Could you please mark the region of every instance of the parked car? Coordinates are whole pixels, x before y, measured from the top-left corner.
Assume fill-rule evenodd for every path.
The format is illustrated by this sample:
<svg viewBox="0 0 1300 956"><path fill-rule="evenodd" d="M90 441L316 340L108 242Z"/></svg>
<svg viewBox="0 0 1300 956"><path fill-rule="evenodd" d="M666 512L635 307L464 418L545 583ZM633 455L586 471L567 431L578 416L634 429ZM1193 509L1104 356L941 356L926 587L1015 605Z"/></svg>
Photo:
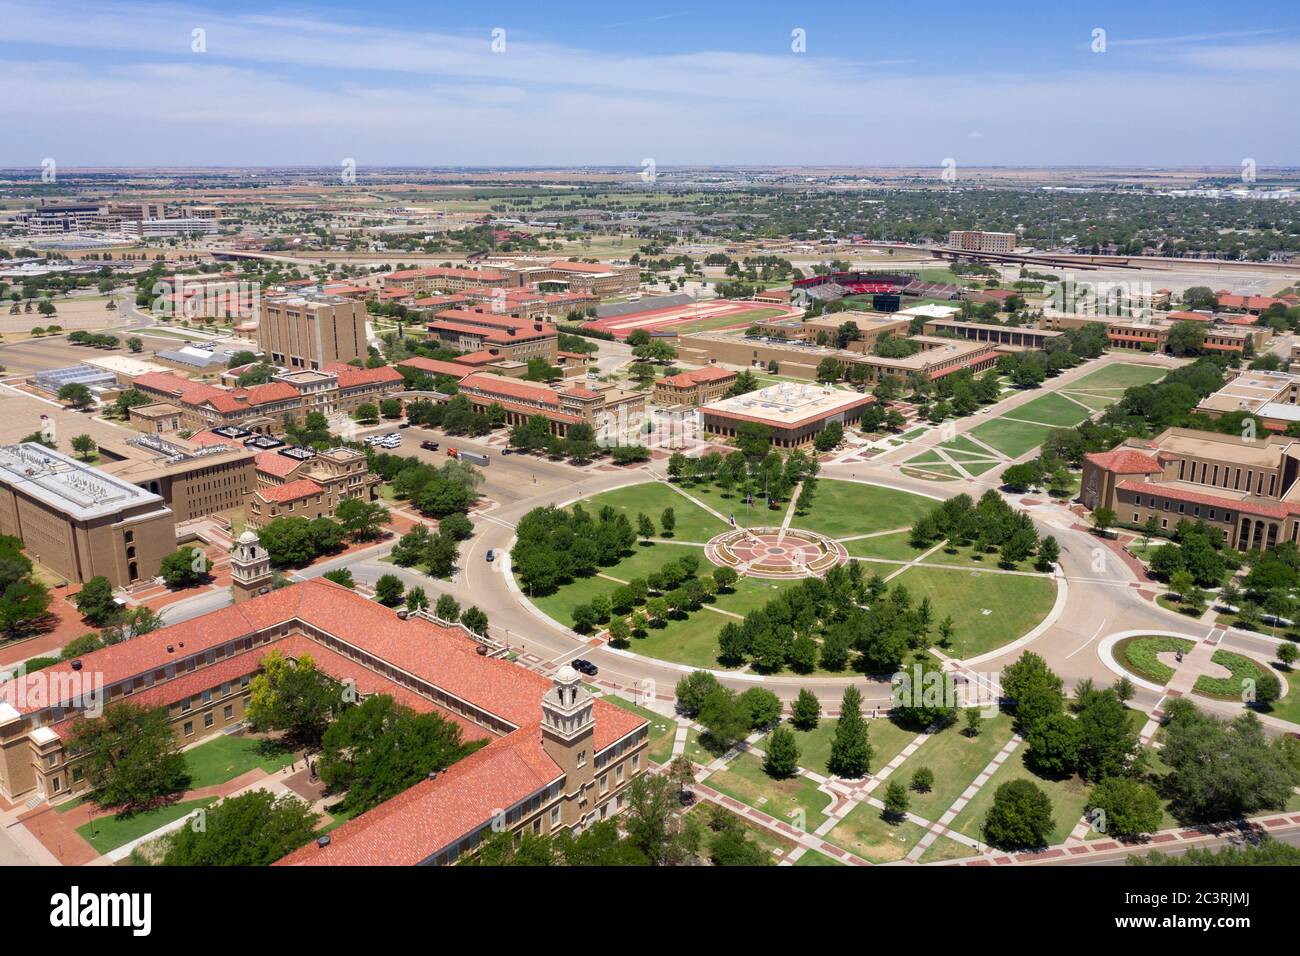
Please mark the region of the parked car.
<svg viewBox="0 0 1300 956"><path fill-rule="evenodd" d="M430 440L424 440L419 444L422 449L433 451L437 451L440 447L438 442Z"/></svg>
<svg viewBox="0 0 1300 956"><path fill-rule="evenodd" d="M571 662L571 666L579 672L592 678L598 674L598 667L591 662L585 659L580 658Z"/></svg>

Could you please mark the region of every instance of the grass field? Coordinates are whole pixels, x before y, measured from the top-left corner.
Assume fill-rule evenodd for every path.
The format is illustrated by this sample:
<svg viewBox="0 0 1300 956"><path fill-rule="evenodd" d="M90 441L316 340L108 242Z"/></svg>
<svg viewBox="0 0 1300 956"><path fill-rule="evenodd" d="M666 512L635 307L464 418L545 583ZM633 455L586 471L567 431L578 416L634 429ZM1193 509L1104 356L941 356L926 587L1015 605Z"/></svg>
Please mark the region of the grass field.
<svg viewBox="0 0 1300 956"><path fill-rule="evenodd" d="M208 806L215 802L215 796L201 799L174 803L166 806L124 817L112 816L98 817L77 828L77 832L101 854L107 853L187 815L195 809Z"/></svg>
<svg viewBox="0 0 1300 956"><path fill-rule="evenodd" d="M921 793L909 790L911 812L932 821L940 818L1011 738L1013 732L1011 718L1003 713L984 721L979 735L971 738L963 733L964 722L959 721L928 737L924 743L893 772L890 779L897 780L910 787L912 775L919 767L928 767L934 774L934 784L930 791Z"/></svg>
<svg viewBox="0 0 1300 956"><path fill-rule="evenodd" d="M672 326L672 331L679 333L702 332L744 324L751 324L784 315L786 310L773 308L757 308L725 315L715 316L692 321Z"/></svg>
<svg viewBox="0 0 1300 956"><path fill-rule="evenodd" d="M649 732L647 752L650 760L659 764L666 764L671 760L677 725L675 721L654 711L647 709L613 694L604 695L601 699L608 703L647 719L649 723Z"/></svg>
<svg viewBox="0 0 1300 956"><path fill-rule="evenodd" d="M824 811L831 802L831 796L817 789L816 783L806 777L798 776L779 780L771 777L763 770L763 761L753 754L742 754L728 764L726 768L710 775L706 782L713 788L774 817L811 832L821 825L826 819Z"/></svg>
<svg viewBox="0 0 1300 956"><path fill-rule="evenodd" d="M1005 413L1004 418L1008 417L1058 427L1069 427L1077 424L1089 416L1089 411L1068 399L1056 394L1046 394Z"/></svg>
<svg viewBox="0 0 1300 956"><path fill-rule="evenodd" d="M638 513L645 513L653 520L657 531L661 531L661 515L665 508L672 507L676 518L673 539L703 543L726 529L726 525L719 519L660 482L649 482L616 489L584 499L581 504L593 515L606 505L626 513L635 528Z"/></svg>
<svg viewBox="0 0 1300 956"><path fill-rule="evenodd" d="M917 549L910 544L910 532L902 531L897 533L853 540L844 542L844 546L850 555L855 557L902 561L909 561L923 553L923 549Z"/></svg>
<svg viewBox="0 0 1300 956"><path fill-rule="evenodd" d="M873 749L873 757L869 768L876 773L897 756L917 735L914 731L906 730L886 718L868 719L868 738ZM799 730L792 727L800 750L799 766L826 776L829 772L827 766L835 731L838 721L833 718L823 718L815 729L808 731Z"/></svg>
<svg viewBox="0 0 1300 956"><path fill-rule="evenodd" d="M1115 363L1099 369L1070 384L1067 388L1073 390L1123 389L1137 385L1150 384L1164 377L1168 370L1159 367L1126 363Z"/></svg>
<svg viewBox="0 0 1300 956"><path fill-rule="evenodd" d="M981 424L972 430L973 435L1010 458L1018 458L1040 445L1046 436L1051 430L1051 426L1030 424L1022 421L1010 421L999 418Z"/></svg>
<svg viewBox="0 0 1300 956"><path fill-rule="evenodd" d="M903 859L925 833L921 827L909 821L894 823L884 820L879 809L866 803L859 803L825 836L828 841L874 863L888 863Z"/></svg>
<svg viewBox="0 0 1300 956"><path fill-rule="evenodd" d="M904 571L890 584L903 584L908 588L916 604L924 597L930 598L935 623L951 615L954 625L954 639L947 653L960 659L974 657L1023 636L1041 622L1052 608L1056 598L1056 585L1050 578L976 571L958 571L917 565Z"/></svg>
<svg viewBox="0 0 1300 956"><path fill-rule="evenodd" d="M255 768L260 768L268 773L274 773L294 761L294 753L279 746L275 742L247 737L221 736L184 752L185 761L191 777L190 787L194 789L221 784Z"/></svg>
<svg viewBox="0 0 1300 956"><path fill-rule="evenodd" d="M818 479L812 507L806 514L797 514L791 524L836 538L909 526L940 503L932 499L890 488L853 482Z"/></svg>
<svg viewBox="0 0 1300 956"><path fill-rule="evenodd" d="M1054 827L1048 844L1062 843L1081 819L1087 800L1090 787L1077 776L1055 781L1041 777L1025 767L1024 758L1028 748L1023 745L1008 758L950 824L950 827L976 840L982 839L980 828L992 804L997 788L1003 784L1018 779L1027 779L1044 791L1052 802Z"/></svg>

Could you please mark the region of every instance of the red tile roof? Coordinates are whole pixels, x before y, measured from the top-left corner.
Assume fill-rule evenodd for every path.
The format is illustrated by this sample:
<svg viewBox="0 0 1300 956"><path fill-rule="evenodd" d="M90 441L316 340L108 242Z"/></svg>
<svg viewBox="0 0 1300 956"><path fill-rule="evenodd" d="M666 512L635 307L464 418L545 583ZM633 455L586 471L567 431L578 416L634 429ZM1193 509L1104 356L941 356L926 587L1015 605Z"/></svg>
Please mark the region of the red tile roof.
<svg viewBox="0 0 1300 956"><path fill-rule="evenodd" d="M684 371L660 380L657 384L664 384L681 388L686 388L698 384L737 378L737 373L733 371L716 367L709 367L700 369Z"/></svg>
<svg viewBox="0 0 1300 956"><path fill-rule="evenodd" d="M255 494L265 501L282 503L301 499L322 493L322 489L320 485L309 479L299 479L277 486L259 489Z"/></svg>
<svg viewBox="0 0 1300 956"><path fill-rule="evenodd" d="M1162 466L1153 458L1141 452L1130 449L1118 448L1112 451L1101 453L1090 453L1085 456L1086 460L1108 471L1118 474L1154 474L1163 472Z"/></svg>
<svg viewBox="0 0 1300 956"><path fill-rule="evenodd" d="M1118 482L1117 489L1142 494L1152 494L1182 502L1220 508L1230 512L1239 512L1283 520L1292 514L1300 513L1300 507L1293 508L1284 503L1269 500L1228 498L1159 483L1134 480Z"/></svg>
<svg viewBox="0 0 1300 956"><path fill-rule="evenodd" d="M266 451L256 455L254 459L255 469L279 478L286 478L300 466L300 462L274 451Z"/></svg>
<svg viewBox="0 0 1300 956"><path fill-rule="evenodd" d="M557 393L548 387L482 372L473 372L460 382L462 390L470 391L477 390L490 395L498 395L558 407L559 403Z"/></svg>
<svg viewBox="0 0 1300 956"><path fill-rule="evenodd" d="M474 371L473 367L453 362L429 359L419 356L399 361L394 365L399 369L408 368L434 375L446 375L460 379Z"/></svg>
<svg viewBox="0 0 1300 956"><path fill-rule="evenodd" d="M360 368L344 363L335 362L326 364L324 371L337 376L339 387L343 389L375 384L396 383L403 380L400 372L389 366L382 366L375 368Z"/></svg>

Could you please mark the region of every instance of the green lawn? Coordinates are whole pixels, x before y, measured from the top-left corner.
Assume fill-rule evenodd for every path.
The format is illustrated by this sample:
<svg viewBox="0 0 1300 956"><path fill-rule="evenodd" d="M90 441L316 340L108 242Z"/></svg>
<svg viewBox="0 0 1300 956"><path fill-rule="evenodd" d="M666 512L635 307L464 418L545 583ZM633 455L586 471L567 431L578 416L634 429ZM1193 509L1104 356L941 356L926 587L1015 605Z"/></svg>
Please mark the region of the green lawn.
<svg viewBox="0 0 1300 956"><path fill-rule="evenodd" d="M940 835L921 855L919 862L923 864L966 858L977 855L978 851L974 846L966 844L945 836Z"/></svg>
<svg viewBox="0 0 1300 956"><path fill-rule="evenodd" d="M901 531L896 533L842 542L851 557L874 558L886 560L909 561L924 553L924 550L913 547L910 543L910 531Z"/></svg>
<svg viewBox="0 0 1300 956"><path fill-rule="evenodd" d="M1174 674L1174 668L1160 661L1158 655L1167 652L1172 653L1181 650L1186 654L1195 645L1192 640L1168 636L1136 636L1121 640L1114 645L1113 652L1116 661L1123 667L1139 677L1161 685L1167 683Z"/></svg>
<svg viewBox="0 0 1300 956"><path fill-rule="evenodd" d="M567 626L573 625L572 610L580 604L587 604L598 594L608 596L620 586L618 582L645 577L669 562L688 554L693 555L700 560L700 574L711 573L712 566L705 558L702 549L689 545L679 545L670 543L646 544L638 543L631 554L613 565L600 567L595 575L577 579L560 587L552 594L534 597L532 601L551 617Z"/></svg>
<svg viewBox="0 0 1300 956"><path fill-rule="evenodd" d="M998 551L986 552L977 551L973 546L959 547L946 545L924 559L923 564L953 565L978 569L1001 569L1001 559ZM1011 570L1028 571L1036 571L1032 557L1016 564Z"/></svg>
<svg viewBox="0 0 1300 956"><path fill-rule="evenodd" d="M626 513L636 528L637 513L644 512L653 520L657 531L661 531L661 515L665 508L672 507L675 515L675 529L672 537L679 540L703 543L726 529L726 525L713 515L695 505L662 482L647 482L602 493L583 500L581 504L593 515L606 505Z"/></svg>
<svg viewBox="0 0 1300 956"><path fill-rule="evenodd" d="M882 819L881 810L866 803L858 803L826 836L826 840L874 863L887 863L903 859L925 833L921 827L908 821L895 824Z"/></svg>
<svg viewBox="0 0 1300 956"><path fill-rule="evenodd" d="M217 798L207 797L200 799L180 802L125 817L113 816L99 817L77 828L77 832L101 854L107 853L187 815L193 810L211 805Z"/></svg>
<svg viewBox="0 0 1300 956"><path fill-rule="evenodd" d="M796 866L815 866L838 867L846 865L824 854L810 850L806 850L793 865Z"/></svg>
<svg viewBox="0 0 1300 956"><path fill-rule="evenodd" d="M764 770L762 759L747 753L739 756L724 769L709 776L705 782L711 787L776 818L804 828L806 832L812 832L826 820L824 810L832 802L829 795L817 789L817 785L806 777L798 776L780 780L771 778Z"/></svg>
<svg viewBox="0 0 1300 956"><path fill-rule="evenodd" d="M1009 421L1002 419L994 419L978 426L971 431L973 435L1011 458L1017 458L1040 445L1051 429L1045 425L1036 425L1018 421Z"/></svg>
<svg viewBox="0 0 1300 956"><path fill-rule="evenodd" d="M1300 723L1300 671L1282 669L1279 664L1274 666L1287 683L1287 693L1280 699L1272 704L1267 713L1277 718L1295 723Z"/></svg>
<svg viewBox="0 0 1300 956"><path fill-rule="evenodd" d="M921 793L909 789L911 812L934 822L940 818L1011 738L1013 731L1011 718L1003 713L984 721L979 735L971 738L963 732L964 722L960 720L931 736L891 774L890 780L897 780L910 788L911 778L918 767L928 767L934 774L934 784L930 791Z"/></svg>
<svg viewBox="0 0 1300 956"><path fill-rule="evenodd" d="M649 735L647 752L649 759L658 764L666 764L671 760L677 725L675 721L661 714L628 701L616 695L610 694L600 698L608 703L647 719L649 723Z"/></svg>
<svg viewBox="0 0 1300 956"><path fill-rule="evenodd" d="M672 330L678 333L707 331L757 322L777 317L785 314L784 309L772 308L757 308L722 316L716 316L693 321L674 326Z"/></svg>
<svg viewBox="0 0 1300 956"><path fill-rule="evenodd" d="M1123 389L1136 385L1149 384L1163 378L1167 370L1157 367L1123 363L1115 363L1099 369L1070 384L1067 389Z"/></svg>
<svg viewBox="0 0 1300 956"><path fill-rule="evenodd" d="M975 571L961 571L921 566L905 569L891 584L904 584L910 592L915 603L926 597L930 598L935 624L951 615L955 627L953 642L947 653L960 659L973 657L1019 638L1034 628L1047 616L1056 601L1056 584L1051 578Z"/></svg>
<svg viewBox="0 0 1300 956"><path fill-rule="evenodd" d="M703 821L703 843L701 847L701 856L708 858L708 848L716 833L706 825L712 816L719 813L725 814L742 829L749 840L757 844L771 854L774 863L784 859L795 849L796 845L793 841L719 805L701 801L689 812Z"/></svg>
<svg viewBox="0 0 1300 956"><path fill-rule="evenodd" d="M273 773L289 765L295 758L294 752L283 748L275 742L248 737L221 736L184 752L185 761L191 777L190 789L196 789L217 785L235 778L255 768L260 768L268 773Z"/></svg>
<svg viewBox="0 0 1300 956"><path fill-rule="evenodd" d="M982 840L980 828L991 806L996 790L1001 784L1019 779L1028 779L1047 794L1053 805L1054 828L1047 842L1051 844L1062 843L1082 817L1090 787L1077 776L1061 780L1049 780L1036 775L1025 766L1024 757L1028 748L1021 746L993 775L951 823L949 827L977 840Z"/></svg>
<svg viewBox="0 0 1300 956"><path fill-rule="evenodd" d="M1088 411L1077 404L1056 394L1049 393L1005 413L1009 417L1061 427L1069 427L1077 424L1088 416Z"/></svg>
<svg viewBox="0 0 1300 956"><path fill-rule="evenodd" d="M940 503L932 499L889 488L846 481L818 479L812 507L806 514L797 515L791 524L836 538L911 526L916 520L935 508Z"/></svg>

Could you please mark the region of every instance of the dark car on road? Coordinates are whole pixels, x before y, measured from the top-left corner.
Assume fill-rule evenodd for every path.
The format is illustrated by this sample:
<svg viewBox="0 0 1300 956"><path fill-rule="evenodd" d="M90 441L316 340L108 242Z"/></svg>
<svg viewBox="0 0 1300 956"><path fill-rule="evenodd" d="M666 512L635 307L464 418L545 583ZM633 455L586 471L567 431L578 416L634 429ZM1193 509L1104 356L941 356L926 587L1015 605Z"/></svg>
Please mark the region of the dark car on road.
<svg viewBox="0 0 1300 956"><path fill-rule="evenodd" d="M576 659L571 662L571 666L579 672L587 676L593 677L598 674L598 667L591 662L585 659Z"/></svg>
<svg viewBox="0 0 1300 956"><path fill-rule="evenodd" d="M423 440L420 444L421 448L426 450L435 451L439 450L439 443L431 440Z"/></svg>

